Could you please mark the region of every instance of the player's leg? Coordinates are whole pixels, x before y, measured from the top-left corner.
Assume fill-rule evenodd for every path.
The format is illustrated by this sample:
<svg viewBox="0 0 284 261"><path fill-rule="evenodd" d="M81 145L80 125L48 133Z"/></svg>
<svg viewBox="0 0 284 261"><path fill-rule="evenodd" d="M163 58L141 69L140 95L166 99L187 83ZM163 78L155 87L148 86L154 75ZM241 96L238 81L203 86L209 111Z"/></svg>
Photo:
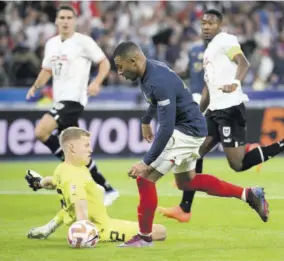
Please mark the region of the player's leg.
<svg viewBox="0 0 284 261"><path fill-rule="evenodd" d="M235 147L224 147L224 151L226 155L231 168L236 171L238 172L245 171L251 168L252 167L260 164L267 161L282 152L284 152L284 139L277 142L267 146L259 146L256 148L246 153L245 152L245 146Z"/></svg>
<svg viewBox="0 0 284 261"><path fill-rule="evenodd" d="M158 212L167 217L170 218L178 220L180 222L189 222L189 221L191 217L191 208L193 201L195 193L195 191L183 191L182 199L179 205L168 208L158 208ZM208 136L203 143L200 148L200 155L204 155L208 153L218 142L213 136ZM201 158L197 160L196 165L196 173L202 173L203 167L203 158Z"/></svg>
<svg viewBox="0 0 284 261"><path fill-rule="evenodd" d="M223 146L226 157L231 168L236 171L241 171L242 167L242 161L246 153L247 148L246 143L246 128L245 109L244 105L238 105L240 106L235 106L224 110L219 113L217 118L219 135Z"/></svg>
<svg viewBox="0 0 284 261"><path fill-rule="evenodd" d="M51 111L55 112L55 109L53 109L48 113L44 114L44 115L40 120L36 126L35 131L35 135L38 140L39 140L49 148L53 154L62 160L63 158L63 154L61 149L60 148L58 137L56 135L52 135L52 133L58 126L58 124L54 117L51 113Z"/></svg>
<svg viewBox="0 0 284 261"><path fill-rule="evenodd" d="M158 159L151 164L152 170L144 175L138 176L136 180L139 194L140 198L139 204L137 209L138 215L138 219L139 229L138 233L131 239L120 245L120 247L138 247L151 246L153 238L153 222L158 200L157 195L156 186L155 184L162 176L170 171L174 165L172 161L163 159L163 152Z"/></svg>
<svg viewBox="0 0 284 261"><path fill-rule="evenodd" d="M219 141L219 135L218 126L214 119L215 119L214 111L213 113L209 109L206 114L206 119L208 131L208 136L203 143L200 148L199 153L201 158L197 160L196 167L196 173L203 173L203 156L213 149ZM183 191L182 199L179 206L175 206L170 208L159 208L158 211L163 215L169 218L177 219L180 222L189 222L191 215L191 207L194 199L195 191Z"/></svg>
<svg viewBox="0 0 284 261"><path fill-rule="evenodd" d="M260 146L260 144L258 143L247 143L245 146L245 154L256 148ZM261 163L257 165L256 166L256 171L259 172L260 172L260 171L262 168L263 164Z"/></svg>
<svg viewBox="0 0 284 261"><path fill-rule="evenodd" d="M55 232L58 227L62 224L64 219L64 215L66 215L66 213L62 208L51 221L44 225L39 227L33 228L28 232L27 237L31 239L47 239L51 234Z"/></svg>
<svg viewBox="0 0 284 261"><path fill-rule="evenodd" d="M216 177L208 174L196 175L194 168L194 164L183 164L174 170L175 176L178 188L182 190L190 190L201 191L206 193L210 195L221 197L232 197L243 200L249 204L258 214L264 222L267 222L269 213L267 200L266 202L265 198L263 188L244 188L227 182L219 179Z"/></svg>
<svg viewBox="0 0 284 261"><path fill-rule="evenodd" d="M195 195L195 191L183 191L182 199L179 205L179 206L169 209L168 214L175 214L167 217L172 218L179 220L177 221L181 222L187 222L190 220L191 216L191 209L193 202L194 197ZM211 119L210 115L210 111L206 115L207 126L208 130L208 136L204 142L202 147L199 153L201 157L197 160L196 164L196 168L195 168L197 173L202 173L203 171L203 158L214 146L215 140L216 126L215 122ZM200 105L201 98L201 94L199 93L193 93L193 100ZM216 143L217 145L217 140ZM173 211L170 210L172 209Z"/></svg>
<svg viewBox="0 0 284 261"><path fill-rule="evenodd" d="M222 117L219 122L219 131L224 150L230 166L234 170L238 172L247 170L254 166L266 161L280 153L284 151L284 138L280 141L267 146L259 146L251 150L247 151L245 143L246 143L246 133L245 112L245 108L243 104L228 109L228 111Z"/></svg>
<svg viewBox="0 0 284 261"><path fill-rule="evenodd" d="M158 207L157 211L164 216L170 218L175 219L180 222L183 223L189 222L191 218L191 209L193 201L195 195L195 191L183 191L182 199L179 205L168 208ZM196 172L198 173L202 173L203 165L203 158L201 158L197 160L196 167Z"/></svg>
<svg viewBox="0 0 284 261"><path fill-rule="evenodd" d="M35 132L36 137L47 146L56 157L63 161L64 159L64 155L59 143L58 135L66 128L74 126L78 126L78 120L83 111L83 107L80 103L69 101L63 101L58 103L49 111L43 117L39 122L36 127ZM58 130L57 135L52 135L52 131L56 129Z"/></svg>
<svg viewBox="0 0 284 261"><path fill-rule="evenodd" d="M137 222L116 219L112 219L111 218L110 223L108 228L104 228L102 233L100 235L100 242L123 242L131 240L136 234L137 236L137 231L139 228L139 226ZM162 241L166 239L166 228L162 225L157 224L153 224L152 235L152 236L153 241Z"/></svg>
<svg viewBox="0 0 284 261"><path fill-rule="evenodd" d="M244 171L249 169L253 166L255 166L263 162L265 162L282 152L284 152L284 139L282 139L282 140L266 146L259 146L256 148L246 153L242 161L242 167L241 171Z"/></svg>
<svg viewBox="0 0 284 261"><path fill-rule="evenodd" d="M140 199L139 205L137 209L138 213L139 233L140 236L149 241L151 240L152 232L152 227L155 213L157 206L157 200L158 202L156 187L155 183L161 178L163 174L153 169L149 175L139 176L136 180L139 193Z"/></svg>

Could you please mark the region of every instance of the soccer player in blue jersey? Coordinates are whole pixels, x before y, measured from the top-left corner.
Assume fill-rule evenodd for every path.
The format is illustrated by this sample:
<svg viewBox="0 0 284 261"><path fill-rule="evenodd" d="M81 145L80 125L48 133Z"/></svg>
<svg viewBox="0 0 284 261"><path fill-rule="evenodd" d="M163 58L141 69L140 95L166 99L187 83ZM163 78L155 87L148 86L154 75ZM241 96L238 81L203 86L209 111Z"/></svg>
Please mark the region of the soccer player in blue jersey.
<svg viewBox="0 0 284 261"><path fill-rule="evenodd" d="M207 128L205 119L201 112L197 103L193 101L192 95L187 87L174 71L173 71L163 63L153 60L148 60L143 53L138 45L132 42L122 42L116 48L114 52L114 60L118 73L128 79L134 81L140 79L141 90L146 98L150 105L145 115L142 119L142 133L144 138L149 142L153 142L151 148L145 155L142 161L132 166L128 174L131 177L136 178L140 198L140 202L138 208L138 214L139 232L132 239L119 246L124 247L143 247L152 245L152 228L155 211L157 207L157 195L155 183L164 175L173 170L178 189L186 191L189 190L206 192L207 194L222 197L233 197L247 202L259 215L264 222L267 222L269 213L267 200L265 200L263 188L244 188L228 183L208 174L196 175L195 170L196 161L199 156L199 149L204 140L207 135ZM156 113L159 125L155 138L150 126L150 121Z"/></svg>

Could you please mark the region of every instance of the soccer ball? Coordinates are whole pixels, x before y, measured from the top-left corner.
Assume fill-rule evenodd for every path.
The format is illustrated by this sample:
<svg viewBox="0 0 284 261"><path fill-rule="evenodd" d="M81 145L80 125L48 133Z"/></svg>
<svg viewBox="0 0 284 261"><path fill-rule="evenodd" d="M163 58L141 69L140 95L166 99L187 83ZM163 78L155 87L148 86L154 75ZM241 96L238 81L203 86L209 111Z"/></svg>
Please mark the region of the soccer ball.
<svg viewBox="0 0 284 261"><path fill-rule="evenodd" d="M96 246L99 240L99 234L98 230L94 224L89 221L85 220L81 221L78 221L74 223L69 227L68 231L67 240L70 246L74 248L92 248Z"/></svg>

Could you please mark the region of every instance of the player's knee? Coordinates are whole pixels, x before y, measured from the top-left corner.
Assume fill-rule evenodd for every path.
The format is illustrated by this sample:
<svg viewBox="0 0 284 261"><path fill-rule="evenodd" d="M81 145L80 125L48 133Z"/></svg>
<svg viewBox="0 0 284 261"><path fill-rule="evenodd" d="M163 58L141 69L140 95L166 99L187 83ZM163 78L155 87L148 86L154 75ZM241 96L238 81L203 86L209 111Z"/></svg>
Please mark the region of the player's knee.
<svg viewBox="0 0 284 261"><path fill-rule="evenodd" d="M175 174L177 188L180 190L184 191L189 190L189 184L191 180L193 180L196 175L196 174L195 170L191 170L186 172Z"/></svg>
<svg viewBox="0 0 284 261"><path fill-rule="evenodd" d="M232 169L237 172L241 172L242 170L242 162L229 162L229 164L231 168Z"/></svg>
<svg viewBox="0 0 284 261"><path fill-rule="evenodd" d="M44 128L38 127L36 127L35 132L35 137L39 140L43 142L45 141L49 138L50 134L45 132L43 129Z"/></svg>
<svg viewBox="0 0 284 261"><path fill-rule="evenodd" d="M48 114L45 114L41 120L40 120L35 129L35 137L39 140L43 142L45 142L50 136L51 135L53 130L57 128L57 124L54 118Z"/></svg>
<svg viewBox="0 0 284 261"><path fill-rule="evenodd" d="M177 188L182 191L188 190L187 189L187 187L185 183L180 182L176 182Z"/></svg>
<svg viewBox="0 0 284 261"><path fill-rule="evenodd" d="M152 234L153 240L158 241L164 241L166 239L167 235L167 231L165 226L158 224L154 224L153 227L153 232Z"/></svg>

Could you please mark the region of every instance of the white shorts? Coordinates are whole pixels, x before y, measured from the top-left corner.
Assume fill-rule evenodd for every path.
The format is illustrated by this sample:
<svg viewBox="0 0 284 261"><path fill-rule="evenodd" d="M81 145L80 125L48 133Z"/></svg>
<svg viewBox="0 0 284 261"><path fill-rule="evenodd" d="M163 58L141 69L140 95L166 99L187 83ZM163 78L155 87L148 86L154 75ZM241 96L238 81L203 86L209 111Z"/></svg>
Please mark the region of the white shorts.
<svg viewBox="0 0 284 261"><path fill-rule="evenodd" d="M200 137L188 136L177 130L174 131L166 146L164 150L157 159L153 162L151 164L152 167L162 174L167 174L172 168L174 173L180 173L187 172L191 170L195 169L196 164L196 160L200 157L199 153L199 149L206 137Z"/></svg>

